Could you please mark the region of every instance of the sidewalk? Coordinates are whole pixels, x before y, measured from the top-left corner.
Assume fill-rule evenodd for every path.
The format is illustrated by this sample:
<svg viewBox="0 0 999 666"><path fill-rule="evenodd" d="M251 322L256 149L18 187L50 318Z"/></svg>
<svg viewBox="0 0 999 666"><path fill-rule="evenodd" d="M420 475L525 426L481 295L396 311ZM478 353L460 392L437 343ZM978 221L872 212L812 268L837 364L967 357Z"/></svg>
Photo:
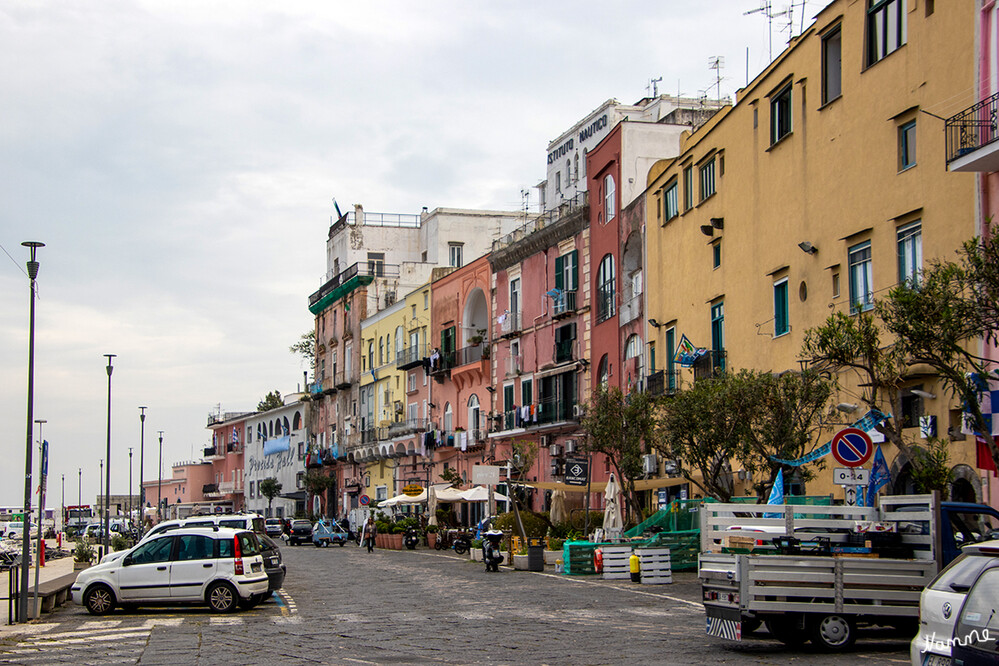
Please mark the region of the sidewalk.
<svg viewBox="0 0 999 666"><path fill-rule="evenodd" d="M70 548L73 544L64 542L63 547L64 557L52 560L47 560L45 566L39 568L39 584L73 573L73 559ZM3 572L0 576L0 621L0 636L12 631L16 632L19 625L9 625L9 611L10 607L8 596L10 572ZM35 568L33 564L29 571L29 608L33 601L33 597L30 593L34 590ZM52 553L56 548L56 541L52 539L46 539L46 548L48 553ZM42 614L40 618L43 622L48 614Z"/></svg>

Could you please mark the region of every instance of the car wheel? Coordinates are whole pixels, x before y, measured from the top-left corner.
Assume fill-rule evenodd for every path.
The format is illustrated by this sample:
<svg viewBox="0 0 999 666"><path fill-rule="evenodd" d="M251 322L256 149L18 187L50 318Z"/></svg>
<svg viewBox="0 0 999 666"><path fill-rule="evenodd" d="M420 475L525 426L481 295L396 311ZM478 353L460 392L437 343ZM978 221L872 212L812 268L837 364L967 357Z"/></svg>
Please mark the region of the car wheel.
<svg viewBox="0 0 999 666"><path fill-rule="evenodd" d="M773 637L785 645L792 647L798 647L804 644L808 640L808 636L802 629L802 619L800 615L788 614L786 616L780 617L773 617L766 620L766 625L768 630Z"/></svg>
<svg viewBox="0 0 999 666"><path fill-rule="evenodd" d="M338 546L341 547L345 546L346 542L342 540L338 542Z"/></svg>
<svg viewBox="0 0 999 666"><path fill-rule="evenodd" d="M856 639L856 628L852 618L848 616L836 614L821 615L814 619L809 621L809 634L814 645L819 647L826 651L842 651L852 646Z"/></svg>
<svg viewBox="0 0 999 666"><path fill-rule="evenodd" d="M120 606L123 611L127 612L132 613L136 612L139 607L138 604L132 603L121 603Z"/></svg>
<svg viewBox="0 0 999 666"><path fill-rule="evenodd" d="M228 583L220 582L211 586L207 593L207 601L212 610L221 613L228 613L233 611L236 607L239 600L238 592Z"/></svg>
<svg viewBox="0 0 999 666"><path fill-rule="evenodd" d="M84 604L89 612L93 615L99 616L108 614L114 609L116 601L113 591L107 585L95 585L88 590L84 599Z"/></svg>
<svg viewBox="0 0 999 666"><path fill-rule="evenodd" d="M321 541L315 541L314 544L316 548L322 547L322 545L323 545Z"/></svg>
<svg viewBox="0 0 999 666"><path fill-rule="evenodd" d="M252 596L246 599L241 598L237 601L239 606L242 610L249 610L254 608L261 603L262 599L259 595L250 595Z"/></svg>

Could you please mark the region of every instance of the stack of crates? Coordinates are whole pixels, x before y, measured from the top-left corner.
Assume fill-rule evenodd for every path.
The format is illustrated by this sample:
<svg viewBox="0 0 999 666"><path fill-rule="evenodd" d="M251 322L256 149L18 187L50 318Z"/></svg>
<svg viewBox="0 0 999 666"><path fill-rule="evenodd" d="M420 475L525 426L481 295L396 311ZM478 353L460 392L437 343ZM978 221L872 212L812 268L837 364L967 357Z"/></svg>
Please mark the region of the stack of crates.
<svg viewBox="0 0 999 666"><path fill-rule="evenodd" d="M642 548L635 550L640 559L641 575L641 581L642 585L665 584L672 583L671 570L671 561L670 548Z"/></svg>
<svg viewBox="0 0 999 666"><path fill-rule="evenodd" d="M590 575L595 574L594 559L593 561L594 552L598 545L590 542L565 542L563 546L563 553L564 573L567 575Z"/></svg>
<svg viewBox="0 0 999 666"><path fill-rule="evenodd" d="M630 579L630 565L629 561L632 551L631 546L616 546L606 545L601 547L603 559L603 579Z"/></svg>

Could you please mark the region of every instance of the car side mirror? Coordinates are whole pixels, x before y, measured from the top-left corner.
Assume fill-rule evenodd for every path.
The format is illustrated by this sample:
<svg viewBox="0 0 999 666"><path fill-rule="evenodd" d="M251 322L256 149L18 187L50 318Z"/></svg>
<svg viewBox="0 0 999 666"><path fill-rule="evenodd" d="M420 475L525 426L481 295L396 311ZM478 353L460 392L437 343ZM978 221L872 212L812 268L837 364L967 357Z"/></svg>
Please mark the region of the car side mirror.
<svg viewBox="0 0 999 666"><path fill-rule="evenodd" d="M123 562L123 566L128 566L132 564L132 555L128 555L124 557Z"/></svg>

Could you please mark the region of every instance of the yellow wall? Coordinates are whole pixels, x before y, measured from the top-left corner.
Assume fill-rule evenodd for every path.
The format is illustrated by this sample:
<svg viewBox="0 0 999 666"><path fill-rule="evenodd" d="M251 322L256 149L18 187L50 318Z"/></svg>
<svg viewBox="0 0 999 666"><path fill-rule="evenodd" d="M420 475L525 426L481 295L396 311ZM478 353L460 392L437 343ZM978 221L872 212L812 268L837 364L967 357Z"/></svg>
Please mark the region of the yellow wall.
<svg viewBox="0 0 999 666"><path fill-rule="evenodd" d="M974 3L941 3L930 17L923 2L907 2L907 44L869 67L864 68L866 3L839 0L821 12L814 25L738 96L738 102L686 139L679 159L658 163L649 175L647 241L650 264L662 267L648 276L648 317L676 327L677 341L683 333L697 346L711 347L710 302L724 300L727 367L775 370L796 369L805 332L836 311L849 312L848 248L860 242L871 241L874 296L882 295L898 281L896 230L907 223L921 219L923 260L947 256L975 231L975 177L945 170L943 121L919 110L945 117L968 106L974 92ZM822 105L822 35L838 24L842 35L842 96ZM792 132L771 146L771 97L787 83L791 85ZM790 333L773 338L773 283L781 277L788 277ZM921 383L939 398L925 402L926 413L938 415L938 435L945 436L953 403L932 380ZM916 166L899 171L899 126L916 120ZM714 151L717 194L698 204L698 164ZM680 215L664 223L660 212L664 188L679 177ZM694 163L694 208L684 212L682 170ZM808 487L809 493L842 493L825 471ZM974 441L954 445L951 463L974 461ZM658 342L656 370L665 366L664 327L650 330L650 340ZM711 241L721 241L721 266L713 269ZM699 228L723 217L723 229L706 236ZM833 401L858 402L850 386ZM807 255L797 245L809 241L819 252ZM683 381L692 380L691 370L684 370ZM890 465L896 452L886 446ZM839 294L832 286L838 274Z"/></svg>

